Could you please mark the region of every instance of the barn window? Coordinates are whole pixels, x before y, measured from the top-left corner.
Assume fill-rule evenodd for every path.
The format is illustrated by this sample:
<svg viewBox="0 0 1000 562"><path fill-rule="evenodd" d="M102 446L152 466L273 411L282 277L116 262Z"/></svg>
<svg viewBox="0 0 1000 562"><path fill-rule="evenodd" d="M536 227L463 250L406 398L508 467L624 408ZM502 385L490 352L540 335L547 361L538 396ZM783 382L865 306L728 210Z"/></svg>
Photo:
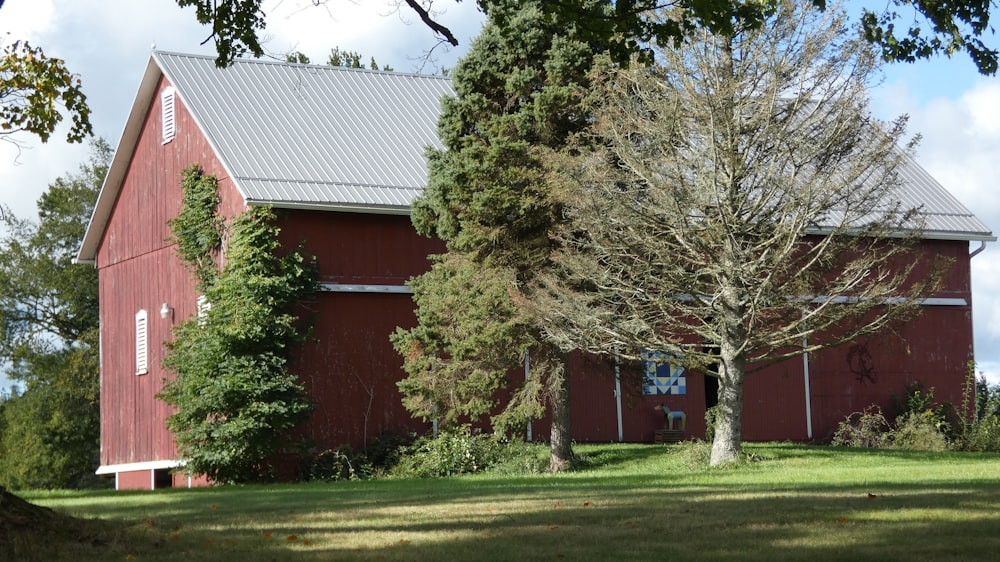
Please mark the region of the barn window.
<svg viewBox="0 0 1000 562"><path fill-rule="evenodd" d="M136 375L143 375L148 373L148 318L147 311L140 309L135 316L135 338Z"/></svg>
<svg viewBox="0 0 1000 562"><path fill-rule="evenodd" d="M161 94L162 139L163 144L169 143L175 137L175 93L173 87L166 87Z"/></svg>

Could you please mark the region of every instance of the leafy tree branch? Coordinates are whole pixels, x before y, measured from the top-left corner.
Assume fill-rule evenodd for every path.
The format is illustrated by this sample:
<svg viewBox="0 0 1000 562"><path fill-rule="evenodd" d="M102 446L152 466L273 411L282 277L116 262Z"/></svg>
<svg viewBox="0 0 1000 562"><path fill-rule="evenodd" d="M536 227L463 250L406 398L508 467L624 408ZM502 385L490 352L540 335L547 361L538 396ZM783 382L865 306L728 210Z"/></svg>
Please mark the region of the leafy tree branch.
<svg viewBox="0 0 1000 562"><path fill-rule="evenodd" d="M44 142L48 140L66 113L73 122L67 135L67 142L81 142L92 133L89 109L82 91L80 78L67 70L63 60L46 56L41 48L32 46L26 41L16 41L1 47L0 52L0 139L11 140L11 135L21 132L33 133Z"/></svg>

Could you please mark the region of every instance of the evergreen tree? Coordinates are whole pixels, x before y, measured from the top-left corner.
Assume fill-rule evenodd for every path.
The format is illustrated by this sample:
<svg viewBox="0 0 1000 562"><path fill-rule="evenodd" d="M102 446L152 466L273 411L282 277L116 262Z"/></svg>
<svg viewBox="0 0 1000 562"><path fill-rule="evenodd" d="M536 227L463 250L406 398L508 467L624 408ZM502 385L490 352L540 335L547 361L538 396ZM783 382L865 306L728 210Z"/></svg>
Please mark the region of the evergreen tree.
<svg viewBox="0 0 1000 562"><path fill-rule="evenodd" d="M184 173L184 203L180 215L170 223L179 254L193 273L206 304L198 316L185 320L174 329L174 340L168 342L164 366L177 374L175 379L166 384L159 397L178 410L166 420L189 474L205 474L218 483L258 481L273 477L272 456L279 451L295 449L287 433L313 410L298 377L287 368L293 348L304 341L304 330L293 308L317 289L317 267L298 249L281 255L275 214L268 207L253 207L234 218L228 227L217 214L217 183L214 177L204 175L194 166ZM223 266L214 261L222 245L222 230L229 229Z"/></svg>
<svg viewBox="0 0 1000 562"><path fill-rule="evenodd" d="M464 416L475 418L496 410L499 389L506 389L510 397L492 422L497 428L511 429L548 406L552 412L551 469L562 470L572 457L569 422L569 392L564 353L545 340L537 320L525 314L517 301L520 288L550 266L550 234L562 214L553 202L536 146L558 148L587 122L579 104L585 94L595 46L582 39L575 25L544 14L537 3L508 3L491 7L490 21L452 74L456 97L444 100L438 129L443 148L429 151L430 184L414 205L413 220L418 232L446 240L448 253L436 260L431 271L412 283L420 326L395 334L394 343L403 356L409 377L400 384L407 407L420 416L454 422ZM508 371L523 365L527 353L531 363L531 380L507 380Z"/></svg>

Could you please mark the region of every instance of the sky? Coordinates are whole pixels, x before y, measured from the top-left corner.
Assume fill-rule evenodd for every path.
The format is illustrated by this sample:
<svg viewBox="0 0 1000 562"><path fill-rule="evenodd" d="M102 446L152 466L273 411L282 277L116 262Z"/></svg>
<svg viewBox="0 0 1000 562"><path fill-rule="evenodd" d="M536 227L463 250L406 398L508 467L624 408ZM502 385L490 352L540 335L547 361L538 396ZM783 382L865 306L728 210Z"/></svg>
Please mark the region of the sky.
<svg viewBox="0 0 1000 562"><path fill-rule="evenodd" d="M116 146L152 49L215 55L209 29L198 24L191 8L180 9L174 0L6 0L0 12L0 45L23 38L44 49L47 55L65 59L67 67L80 76L90 105L95 133ZM899 63L887 66L884 82L871 92L875 114L884 120L907 113L910 132L922 136L915 159L996 233L1000 231L1000 86L1000 78L980 76L966 56L960 55L911 64ZM424 53L436 43L430 31L405 8L397 11L394 0L263 0L268 24L265 49L276 56L296 49L321 64L333 47L356 51L398 71L420 71ZM87 146L65 144L65 129L44 145L33 138L21 137L25 149L0 141L0 199L19 217L35 216L35 202L55 178L77 170L88 154ZM994 382L1000 382L1000 244L992 243L972 260L975 344L978 368ZM453 30L461 43L458 48L434 50L434 63L422 66L425 73L453 66L482 26L473 1L438 0L439 20Z"/></svg>

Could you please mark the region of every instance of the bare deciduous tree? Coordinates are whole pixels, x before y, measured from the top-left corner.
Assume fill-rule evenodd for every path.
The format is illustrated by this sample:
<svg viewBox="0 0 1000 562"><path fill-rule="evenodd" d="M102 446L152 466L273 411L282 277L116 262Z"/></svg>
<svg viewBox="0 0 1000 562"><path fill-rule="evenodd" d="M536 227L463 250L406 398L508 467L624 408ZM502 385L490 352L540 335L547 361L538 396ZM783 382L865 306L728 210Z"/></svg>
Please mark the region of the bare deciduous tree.
<svg viewBox="0 0 1000 562"><path fill-rule="evenodd" d="M878 61L870 46L846 28L842 16L786 2L763 27L723 36L702 33L680 45L656 50L656 66L621 69L608 65L594 90L594 125L577 145L551 155L551 163L570 221L560 235L559 274L546 275L526 301L545 317L550 337L564 348L621 354L638 360L643 348L665 351L676 361L697 369L717 364L720 408L711 457L712 465L736 461L741 449L742 389L745 375L775 362L885 328L890 321L916 312L920 298L934 288L937 279L915 278L911 253L921 225L918 209L904 208L897 197L899 168L909 156L897 146L905 120L876 124L867 111L867 89L878 71Z"/></svg>

